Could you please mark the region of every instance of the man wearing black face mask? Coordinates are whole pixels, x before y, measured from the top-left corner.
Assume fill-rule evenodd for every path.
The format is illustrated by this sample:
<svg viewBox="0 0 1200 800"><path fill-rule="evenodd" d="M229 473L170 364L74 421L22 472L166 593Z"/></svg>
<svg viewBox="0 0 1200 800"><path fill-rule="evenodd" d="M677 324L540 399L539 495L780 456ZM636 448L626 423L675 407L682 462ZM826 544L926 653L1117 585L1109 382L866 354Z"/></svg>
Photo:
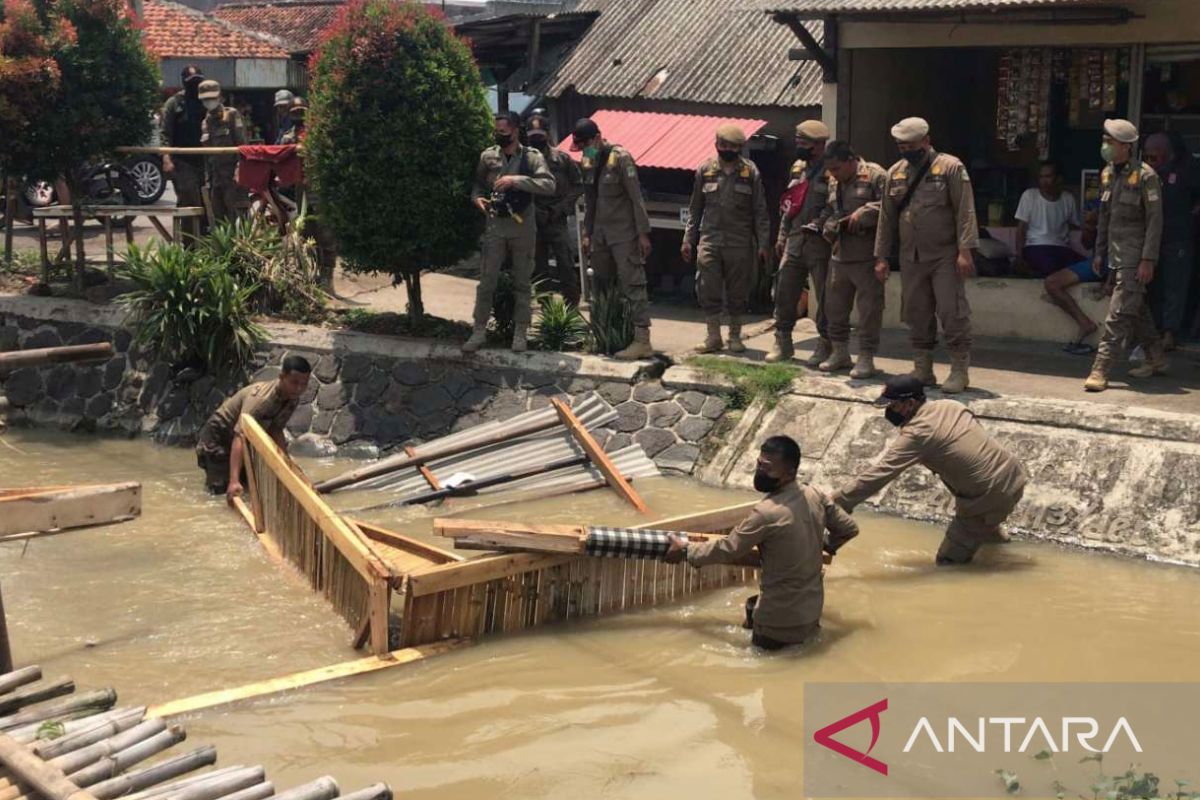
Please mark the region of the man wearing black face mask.
<svg viewBox="0 0 1200 800"><path fill-rule="evenodd" d="M938 475L956 499L956 511L935 558L939 565L968 563L982 544L1007 540L1000 527L1021 500L1027 477L1020 461L982 428L968 408L953 400L926 401L922 382L912 374L889 378L877 404L886 406L885 417L901 431L881 457L861 474L855 482L834 492L833 501L848 511L875 494L910 467L919 463Z"/></svg>
<svg viewBox="0 0 1200 800"><path fill-rule="evenodd" d="M959 158L932 150L927 121L915 117L902 120L890 130L902 157L888 170L875 239L876 278L885 283L890 273L890 259L898 252L901 270L902 315L910 330L914 364L913 374L926 386L937 385L933 369L933 351L937 341L937 327L940 320L952 364L951 373L941 388L945 394L961 393L968 387L971 340L970 310L965 293L965 279L974 273L973 250L978 246L978 229L972 188L967 170Z"/></svg>
<svg viewBox="0 0 1200 800"><path fill-rule="evenodd" d="M761 177L756 164L740 155L747 137L736 124L724 124L716 130L717 157L707 160L696 172L681 252L685 264L696 260L697 297L707 319L707 337L695 350L701 353L719 352L724 346L721 336L720 319L724 304L729 316L729 352L746 352L741 337L741 318L749 309L749 296L756 261L766 264L769 256L770 225Z"/></svg>
<svg viewBox="0 0 1200 800"><path fill-rule="evenodd" d="M551 281L569 305L578 305L581 294L579 275L571 248L567 220L575 210L576 202L584 190L580 167L569 155L550 145L548 120L536 114L529 119L527 137L529 144L541 153L555 179L555 194L550 196L542 195L535 197L537 224L537 239L535 277ZM550 269L549 258L552 254L556 263L554 273Z"/></svg>
<svg viewBox="0 0 1200 800"><path fill-rule="evenodd" d="M200 85L205 79L198 67L188 66L182 70L181 77L183 89L167 100L161 112L161 139L163 147L199 147L201 143L202 125L207 112L199 96ZM164 155L162 160L163 172L170 176L175 190L177 207L203 207L201 188L204 166L202 157Z"/></svg>
<svg viewBox="0 0 1200 800"><path fill-rule="evenodd" d="M764 649L774 650L811 639L817 633L823 605L822 564L859 533L857 524L821 490L796 481L802 453L798 444L788 436L774 436L762 443L754 477L755 489L767 495L729 535L700 543L687 543L673 535L666 560L671 563L685 558L694 568L714 564L743 563L757 546L761 562L760 595L747 604L748 626L753 629L752 643Z"/></svg>

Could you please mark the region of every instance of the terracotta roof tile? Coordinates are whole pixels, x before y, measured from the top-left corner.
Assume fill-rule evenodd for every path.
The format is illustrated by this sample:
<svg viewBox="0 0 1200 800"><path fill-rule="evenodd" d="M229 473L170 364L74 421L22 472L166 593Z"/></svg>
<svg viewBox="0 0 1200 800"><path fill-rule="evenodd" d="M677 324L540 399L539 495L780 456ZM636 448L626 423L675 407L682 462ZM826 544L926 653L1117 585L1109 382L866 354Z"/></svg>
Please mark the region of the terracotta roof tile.
<svg viewBox="0 0 1200 800"><path fill-rule="evenodd" d="M212 18L186 6L167 0L146 0L144 34L147 51L160 58L243 58L286 59L291 56L282 41L258 32L247 30L224 20Z"/></svg>
<svg viewBox="0 0 1200 800"><path fill-rule="evenodd" d="M275 36L287 43L294 52L310 52L316 49L321 33L333 22L343 5L343 0L283 0L279 2L234 2L224 4L213 10L212 14L217 18L242 27Z"/></svg>

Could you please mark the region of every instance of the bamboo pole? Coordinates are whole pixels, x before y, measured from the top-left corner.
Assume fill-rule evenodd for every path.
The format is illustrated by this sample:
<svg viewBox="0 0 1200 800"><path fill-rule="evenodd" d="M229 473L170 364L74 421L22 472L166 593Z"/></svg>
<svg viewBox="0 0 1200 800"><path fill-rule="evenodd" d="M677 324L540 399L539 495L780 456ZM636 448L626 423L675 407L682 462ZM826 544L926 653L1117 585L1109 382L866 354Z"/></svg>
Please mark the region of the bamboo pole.
<svg viewBox="0 0 1200 800"><path fill-rule="evenodd" d="M0 353L0 373L21 368L56 363L87 361L110 358L113 354L112 343L100 343L21 350Z"/></svg>
<svg viewBox="0 0 1200 800"><path fill-rule="evenodd" d="M217 758L216 749L212 745L199 748L183 755L162 761L150 767L103 781L91 787L91 794L98 800L106 800L146 788L215 763Z"/></svg>
<svg viewBox="0 0 1200 800"><path fill-rule="evenodd" d="M39 756L45 758L42 748L56 745L67 737L113 721L122 720L127 716L135 717L133 724L141 720L147 710L143 707L125 708L91 714L84 717L61 721L64 731L64 736L53 740L38 740L38 733L41 722L29 722L17 727L10 728L6 733L24 744L30 744Z"/></svg>
<svg viewBox="0 0 1200 800"><path fill-rule="evenodd" d="M75 689L74 681L66 678L62 678L48 684L30 687L12 692L0 697L0 715L5 715L18 710L24 707L73 693Z"/></svg>
<svg viewBox="0 0 1200 800"><path fill-rule="evenodd" d="M73 716L85 711L110 710L116 701L116 692L110 688L85 693L52 703L40 705L7 717L0 717L0 731L5 731L33 723Z"/></svg>
<svg viewBox="0 0 1200 800"><path fill-rule="evenodd" d="M147 720L128 730L109 738L54 759L51 762L74 780L78 772L91 767L104 759L117 756L127 749L166 732L166 721L159 719ZM186 738L181 728L176 733L179 742ZM85 785L81 780L75 781L80 785Z"/></svg>
<svg viewBox="0 0 1200 800"><path fill-rule="evenodd" d="M70 779L78 785L85 787L116 777L131 767L161 753L186 739L186 732L180 726L173 726L108 756L101 758L93 764L69 775Z"/></svg>
<svg viewBox="0 0 1200 800"><path fill-rule="evenodd" d="M261 798L273 794L273 786L269 783L264 783L265 774L261 766L241 770L212 780L199 782L188 787L165 795L164 800L215 800L232 794L234 795L248 792ZM261 794L263 786L268 787L267 795Z"/></svg>
<svg viewBox="0 0 1200 800"><path fill-rule="evenodd" d="M40 680L42 676L42 672L39 666L34 665L15 670L5 670L6 674L0 675L0 695L8 693L21 686ZM2 607L2 600L0 600L0 607ZM4 615L0 614L0 619Z"/></svg>
<svg viewBox="0 0 1200 800"><path fill-rule="evenodd" d="M338 796L339 788L333 777L325 776L308 783L277 794L274 800L332 800Z"/></svg>
<svg viewBox="0 0 1200 800"><path fill-rule="evenodd" d="M144 716L144 709L132 709L116 714L113 718L100 723L54 739L36 741L31 744L31 751L45 760L51 761L84 748L111 738L140 724Z"/></svg>
<svg viewBox="0 0 1200 800"><path fill-rule="evenodd" d="M244 765L235 765L194 776L153 786L126 796L121 800L152 800L156 798L162 798L170 794L198 784L206 784L236 773L257 769L261 772L261 768L248 767Z"/></svg>
<svg viewBox="0 0 1200 800"><path fill-rule="evenodd" d="M270 782L264 782L237 792L221 796L216 800L264 800L273 796L275 792L274 784ZM169 800L191 800L188 798L179 798L172 796Z"/></svg>
<svg viewBox="0 0 1200 800"><path fill-rule="evenodd" d="M385 783L377 783L363 789L345 795L341 795L340 800L393 800L393 792L390 786Z"/></svg>
<svg viewBox="0 0 1200 800"><path fill-rule="evenodd" d="M29 785L45 800L96 800L92 794L72 784L63 773L35 756L24 746L5 734L0 733L0 762L24 783Z"/></svg>

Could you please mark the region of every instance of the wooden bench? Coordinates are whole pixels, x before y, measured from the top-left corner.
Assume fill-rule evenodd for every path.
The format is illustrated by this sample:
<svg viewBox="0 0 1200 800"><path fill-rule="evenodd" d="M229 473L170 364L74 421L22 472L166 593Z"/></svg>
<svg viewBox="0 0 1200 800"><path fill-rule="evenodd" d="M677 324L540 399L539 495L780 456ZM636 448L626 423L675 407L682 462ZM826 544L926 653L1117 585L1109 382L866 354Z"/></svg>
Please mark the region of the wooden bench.
<svg viewBox="0 0 1200 800"><path fill-rule="evenodd" d="M182 207L156 204L152 205L105 205L101 206L85 205L82 209L83 216L99 219L104 227L107 265L110 270L115 266L115 254L113 234L113 218L127 218L125 229L126 244L133 244L132 221L139 216L147 217L163 239L168 242L181 241L183 220L189 220L192 235L199 237L201 222L206 213L204 207ZM49 258L47 236L47 220L58 220L63 234L62 248L55 259L55 265L69 259L71 246L77 238L82 239L83 230L70 231L69 223L74 219L72 206L66 205L56 205L32 210L33 216L38 224L40 254L44 281L48 283L51 263ZM160 221L159 217L170 217L172 228L169 232Z"/></svg>

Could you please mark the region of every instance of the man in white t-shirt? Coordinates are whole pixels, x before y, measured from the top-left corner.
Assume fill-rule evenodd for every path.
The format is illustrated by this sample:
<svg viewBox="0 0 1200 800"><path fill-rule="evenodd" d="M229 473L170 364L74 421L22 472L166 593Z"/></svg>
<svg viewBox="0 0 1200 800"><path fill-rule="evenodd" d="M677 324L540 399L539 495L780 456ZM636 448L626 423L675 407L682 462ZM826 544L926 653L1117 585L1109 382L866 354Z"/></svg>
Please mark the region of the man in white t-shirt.
<svg viewBox="0 0 1200 800"><path fill-rule="evenodd" d="M1065 347L1069 352L1088 353L1094 349L1083 341L1098 329L1098 325L1084 313L1068 290L1078 283L1099 280L1092 271L1087 257L1076 252L1070 245L1071 230L1082 228L1076 199L1069 193L1063 191L1057 165L1047 160L1040 165L1037 187L1026 190L1020 200L1016 214L1018 225L1016 242L1020 260L1026 269L1044 280L1044 285L1051 300L1078 324L1078 337Z"/></svg>

